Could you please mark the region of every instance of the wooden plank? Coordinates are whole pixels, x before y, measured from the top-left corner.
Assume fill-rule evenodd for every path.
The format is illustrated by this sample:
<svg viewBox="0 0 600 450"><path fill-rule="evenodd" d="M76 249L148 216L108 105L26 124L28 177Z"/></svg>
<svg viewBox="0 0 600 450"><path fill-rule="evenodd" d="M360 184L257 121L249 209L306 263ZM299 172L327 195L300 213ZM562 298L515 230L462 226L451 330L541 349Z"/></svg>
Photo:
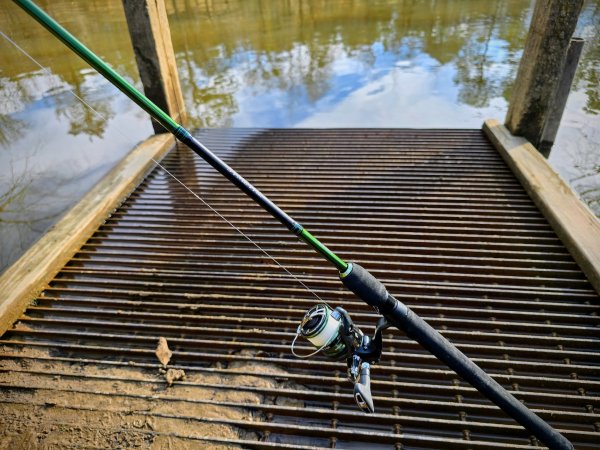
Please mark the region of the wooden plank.
<svg viewBox="0 0 600 450"><path fill-rule="evenodd" d="M164 0L123 0L124 10L140 76L143 84L145 95L179 123L184 123L186 119L186 113L174 53ZM152 120L153 127L156 133L165 133L166 131L158 122Z"/></svg>
<svg viewBox="0 0 600 450"><path fill-rule="evenodd" d="M571 88L584 44L584 39L576 37L571 39L567 54L565 65L556 92L548 118L546 122L540 144L538 148L544 156L548 157L555 140Z"/></svg>
<svg viewBox="0 0 600 450"><path fill-rule="evenodd" d="M527 39L513 88L505 122L507 127L512 134L524 137L537 147L541 141L544 128L549 116L566 60L567 50L576 26L578 17L584 0L538 0L535 6Z"/></svg>
<svg viewBox="0 0 600 450"><path fill-rule="evenodd" d="M159 160L174 144L174 137L164 134L149 138L134 149L90 191L56 224L44 235L18 260L0 276L0 336L21 316L27 307L106 219L126 198L154 166L153 158Z"/></svg>
<svg viewBox="0 0 600 450"><path fill-rule="evenodd" d="M555 171L533 145L523 138L514 136L496 120L488 120L484 122L483 130L548 221L596 290L600 294L600 221L587 206L576 195L566 183Z"/></svg>

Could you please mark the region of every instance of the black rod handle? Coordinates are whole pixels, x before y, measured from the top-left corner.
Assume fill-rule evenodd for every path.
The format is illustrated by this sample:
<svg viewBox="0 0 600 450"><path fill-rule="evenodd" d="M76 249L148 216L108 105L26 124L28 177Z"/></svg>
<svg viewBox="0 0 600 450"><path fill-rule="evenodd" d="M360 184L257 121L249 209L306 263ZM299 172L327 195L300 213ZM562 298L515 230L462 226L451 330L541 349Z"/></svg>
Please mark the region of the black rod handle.
<svg viewBox="0 0 600 450"><path fill-rule="evenodd" d="M574 448L571 442L528 408L507 391L469 358L420 317L410 309L406 308L407 314L385 315L388 319L408 336L416 341L447 365L459 375L529 431L551 449L570 450ZM390 296L393 300L397 300Z"/></svg>
<svg viewBox="0 0 600 450"><path fill-rule="evenodd" d="M388 293L384 285L366 270L353 262L348 271L340 276L343 284L365 302L372 306L380 313L385 316L387 320L420 344L513 418L552 450L572 450L573 446L571 442L525 406L485 372L455 346L404 304Z"/></svg>

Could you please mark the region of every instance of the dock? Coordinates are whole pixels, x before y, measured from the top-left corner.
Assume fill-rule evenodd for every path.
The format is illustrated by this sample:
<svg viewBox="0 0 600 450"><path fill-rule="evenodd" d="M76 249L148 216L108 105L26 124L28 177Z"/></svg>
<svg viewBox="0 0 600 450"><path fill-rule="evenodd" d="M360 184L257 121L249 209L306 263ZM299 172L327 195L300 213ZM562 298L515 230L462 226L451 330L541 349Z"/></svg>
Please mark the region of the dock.
<svg viewBox="0 0 600 450"><path fill-rule="evenodd" d="M153 122L156 135L141 143L13 265L0 276L0 448L311 449L543 449L539 441L468 383L397 329L385 330L381 360L371 368L374 414L358 411L345 365L318 355L305 359L294 357L290 347L304 313L317 302L344 307L366 334L372 335L379 314L343 287L334 268L170 135L164 134L161 124L187 120L164 1L124 2L124 10L142 82L153 106L128 92L148 112L163 108L163 121ZM428 322L525 405L569 439L577 449L600 449L600 223L543 158L553 144L583 41L572 37L583 0L568 2L537 2L505 123L487 119L481 129L206 129L193 131L197 138L341 257L362 264L386 285L391 294ZM306 355L315 349L299 338L297 351ZM168 129L181 138L182 126Z"/></svg>
<svg viewBox="0 0 600 450"><path fill-rule="evenodd" d="M290 344L304 311L321 300L345 307L365 332L372 333L377 315L338 283L336 272L185 147L159 141L155 146L165 153L161 168L155 166L91 233L2 337L0 423L21 432L31 429L29 440L64 439L93 446L138 445L149 448L348 448L540 448L522 427L397 329L385 332L383 360L372 369L376 414L366 415L356 409L344 365L319 356L304 361L291 356ZM569 438L579 450L597 448L600 437L598 406L600 381L599 295L483 130L349 129L217 129L198 131L198 138L346 259L360 262L382 280L393 294L430 323L525 404ZM155 353L159 337L166 338L172 355L167 367L160 364ZM205 205L205 201L259 246L261 250ZM301 342L300 352L310 352L307 342Z"/></svg>

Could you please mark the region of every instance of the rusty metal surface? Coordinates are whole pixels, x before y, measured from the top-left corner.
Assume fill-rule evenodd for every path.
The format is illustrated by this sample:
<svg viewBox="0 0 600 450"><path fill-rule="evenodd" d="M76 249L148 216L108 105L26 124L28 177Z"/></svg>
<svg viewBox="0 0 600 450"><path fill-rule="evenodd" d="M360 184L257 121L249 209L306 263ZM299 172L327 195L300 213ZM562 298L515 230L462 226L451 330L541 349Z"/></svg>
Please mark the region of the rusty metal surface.
<svg viewBox="0 0 600 450"><path fill-rule="evenodd" d="M538 448L527 432L416 344L392 329L386 334L382 362L372 370L376 414L364 415L354 406L350 384L345 380L345 365L320 358L299 360L292 357L288 348L303 312L318 301L314 294L334 305L343 304L363 330L371 333L377 316L341 287L334 270L185 148L177 148L164 159L165 167L311 288L310 292L161 169L155 169L97 232L36 300L16 328L2 336L2 361L22 361L22 382L0 371L0 384L4 392L34 389L41 378L57 376L82 381L60 389L85 390L85 382L112 379L108 376L38 370L33 362L58 361L73 364L136 368L146 373L145 383L161 383L149 375L157 366L154 353L158 336L166 337L174 353L171 366L193 374L228 376L250 374L266 381L249 385L183 381L183 386L259 394L262 401L194 400L174 390L161 395L173 401L229 407L252 411L252 420L176 412L169 419L185 421L189 429L217 423L245 431L234 439L219 435L183 436L202 448L219 444L261 448L290 447L385 448ZM566 250L511 173L479 130L205 130L198 137L344 259L360 262L382 280L394 295L414 309L526 404L571 439L577 449L600 448L600 323L598 297ZM126 395L94 388L95 397ZM27 353L26 349L46 350L49 354ZM119 382L136 383L140 380L119 378Z"/></svg>

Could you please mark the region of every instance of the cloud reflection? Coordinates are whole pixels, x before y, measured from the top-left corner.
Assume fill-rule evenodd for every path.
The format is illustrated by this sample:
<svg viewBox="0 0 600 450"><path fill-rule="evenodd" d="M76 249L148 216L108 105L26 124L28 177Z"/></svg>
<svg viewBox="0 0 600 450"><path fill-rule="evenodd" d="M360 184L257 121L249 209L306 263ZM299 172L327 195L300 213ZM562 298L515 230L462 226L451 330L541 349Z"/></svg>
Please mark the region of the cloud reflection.
<svg viewBox="0 0 600 450"><path fill-rule="evenodd" d="M212 127L477 127L488 117L503 118L528 29L532 5L531 0L444 0L425 2L406 0L304 0L300 2L274 2L270 0L188 1L166 0L175 52L191 128ZM137 142L151 134L150 121L134 105L9 1L0 10L0 28L21 44L53 73L45 74L5 42L0 43L0 147L0 194L10 191L10 179L25 180L23 218L58 216L88 189ZM599 124L600 100L600 0L586 0L578 29L588 41L550 161L596 212L600 214ZM140 85L120 0L79 2L41 1L42 6L134 84ZM99 118L67 91L74 90L103 115ZM41 227L18 244L24 248L39 235ZM13 244L2 228L2 249ZM38 205L39 215L32 214L32 204ZM21 157L30 161L25 170Z"/></svg>

